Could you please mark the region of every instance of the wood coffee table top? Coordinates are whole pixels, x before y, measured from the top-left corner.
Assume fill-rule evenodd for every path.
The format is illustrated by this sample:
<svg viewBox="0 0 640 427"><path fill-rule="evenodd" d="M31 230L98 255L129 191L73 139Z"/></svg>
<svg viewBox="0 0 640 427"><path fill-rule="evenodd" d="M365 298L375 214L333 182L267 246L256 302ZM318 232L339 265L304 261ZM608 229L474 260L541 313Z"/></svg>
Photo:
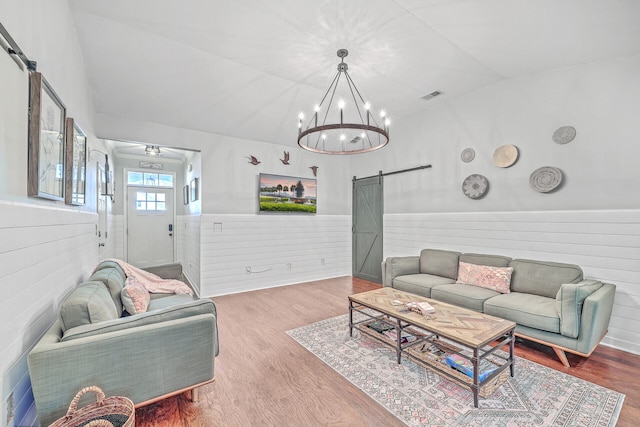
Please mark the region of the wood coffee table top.
<svg viewBox="0 0 640 427"><path fill-rule="evenodd" d="M516 323L489 315L388 287L383 288L352 295L348 297L350 301L358 303L436 334L473 348L480 348L515 328ZM412 302L427 302L435 308L436 312L428 319L418 313L410 311L400 311L404 305L392 305L394 299L403 303Z"/></svg>

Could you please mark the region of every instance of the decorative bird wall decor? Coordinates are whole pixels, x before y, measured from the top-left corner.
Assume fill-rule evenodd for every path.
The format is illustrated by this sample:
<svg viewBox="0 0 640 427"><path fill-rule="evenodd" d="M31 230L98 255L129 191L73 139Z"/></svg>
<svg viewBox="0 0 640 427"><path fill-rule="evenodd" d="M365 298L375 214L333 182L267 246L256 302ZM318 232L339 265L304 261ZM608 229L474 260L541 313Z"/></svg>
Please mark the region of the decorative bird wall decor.
<svg viewBox="0 0 640 427"><path fill-rule="evenodd" d="M284 159L280 159L283 164L287 165L291 164L289 162L289 152L285 151L284 152Z"/></svg>
<svg viewBox="0 0 640 427"><path fill-rule="evenodd" d="M257 164L261 163L255 156L251 155L252 156L246 157L250 160L249 163L253 165L257 165Z"/></svg>
<svg viewBox="0 0 640 427"><path fill-rule="evenodd" d="M318 166L311 166L310 169L312 169L313 173L314 176L318 176L317 175Z"/></svg>

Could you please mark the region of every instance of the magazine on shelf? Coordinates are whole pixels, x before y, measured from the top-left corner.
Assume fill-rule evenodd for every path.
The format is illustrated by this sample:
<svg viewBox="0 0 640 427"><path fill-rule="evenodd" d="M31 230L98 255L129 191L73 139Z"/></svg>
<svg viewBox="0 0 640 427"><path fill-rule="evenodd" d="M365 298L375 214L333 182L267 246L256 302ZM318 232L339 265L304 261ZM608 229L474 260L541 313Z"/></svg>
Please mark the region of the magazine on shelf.
<svg viewBox="0 0 640 427"><path fill-rule="evenodd" d="M473 365L471 361L459 353L456 353L446 356L446 363L453 368L473 378ZM480 363L479 372L478 377L479 381L483 381L492 373L497 369L497 366L485 360Z"/></svg>
<svg viewBox="0 0 640 427"><path fill-rule="evenodd" d="M367 324L367 328L368 327L380 333L384 333L384 332L395 328L396 327L388 322L380 320L378 320Z"/></svg>
<svg viewBox="0 0 640 427"><path fill-rule="evenodd" d="M401 335L401 343L408 343L417 340L417 336L410 334L406 332L402 332ZM395 329L391 329L382 333L389 338L394 341L397 341L397 334Z"/></svg>

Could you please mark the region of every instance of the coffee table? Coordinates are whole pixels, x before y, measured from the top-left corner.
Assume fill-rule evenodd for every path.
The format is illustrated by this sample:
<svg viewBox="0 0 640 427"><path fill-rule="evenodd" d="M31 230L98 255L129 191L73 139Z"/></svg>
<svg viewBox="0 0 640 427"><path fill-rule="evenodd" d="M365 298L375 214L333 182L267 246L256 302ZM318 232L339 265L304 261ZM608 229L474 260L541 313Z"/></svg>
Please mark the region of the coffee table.
<svg viewBox="0 0 640 427"><path fill-rule="evenodd" d="M486 398L507 379L507 367L514 377L514 335L515 323L510 321L388 287L349 296L349 327L351 337L355 328L381 342L395 348L399 365L403 355L411 360L448 378L458 384L471 390L474 398L474 407L478 407L479 396ZM452 368L444 362L443 354L455 354L469 361L473 367L473 376ZM435 314L426 317L419 313L406 310L403 303L412 302L427 302L435 308ZM367 326L373 322L380 322L395 331L395 341ZM490 366L493 371L481 380L481 367ZM360 312L366 319L354 322L354 312ZM412 341L404 342L402 334L410 334L416 338ZM508 354L497 351L508 345ZM497 342L493 347L488 344Z"/></svg>

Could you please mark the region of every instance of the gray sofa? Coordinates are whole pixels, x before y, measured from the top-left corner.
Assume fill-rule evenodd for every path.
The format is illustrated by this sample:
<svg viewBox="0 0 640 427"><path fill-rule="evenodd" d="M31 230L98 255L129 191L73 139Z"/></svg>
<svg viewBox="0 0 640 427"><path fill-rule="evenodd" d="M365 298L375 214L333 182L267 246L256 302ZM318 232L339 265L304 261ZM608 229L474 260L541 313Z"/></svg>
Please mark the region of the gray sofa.
<svg viewBox="0 0 640 427"><path fill-rule="evenodd" d="M80 284L69 293L60 305L58 320L38 342L28 356L28 365L35 403L42 425L47 425L64 415L76 393L86 386L98 386L109 396L127 396L138 407L169 396L189 391L192 399L196 398L196 388L214 380L214 358L218 353L218 339L216 307L210 299L199 299L190 295L152 294L147 311L139 314L127 315L121 298L126 276L118 264L110 260L100 263L88 281ZM145 269L161 277L182 280L182 268L179 263Z"/></svg>
<svg viewBox="0 0 640 427"><path fill-rule="evenodd" d="M517 324L516 335L529 340L551 346L563 364L569 367L565 352L577 354L587 358L606 334L611 315L615 293L615 285L594 280L584 279L582 269L576 265L505 257L495 255L464 253L443 250L423 249L419 256L399 257L390 257L383 261L383 285L513 321ZM512 268L511 279L508 293L501 293L491 289L457 282L460 262L475 265Z"/></svg>

